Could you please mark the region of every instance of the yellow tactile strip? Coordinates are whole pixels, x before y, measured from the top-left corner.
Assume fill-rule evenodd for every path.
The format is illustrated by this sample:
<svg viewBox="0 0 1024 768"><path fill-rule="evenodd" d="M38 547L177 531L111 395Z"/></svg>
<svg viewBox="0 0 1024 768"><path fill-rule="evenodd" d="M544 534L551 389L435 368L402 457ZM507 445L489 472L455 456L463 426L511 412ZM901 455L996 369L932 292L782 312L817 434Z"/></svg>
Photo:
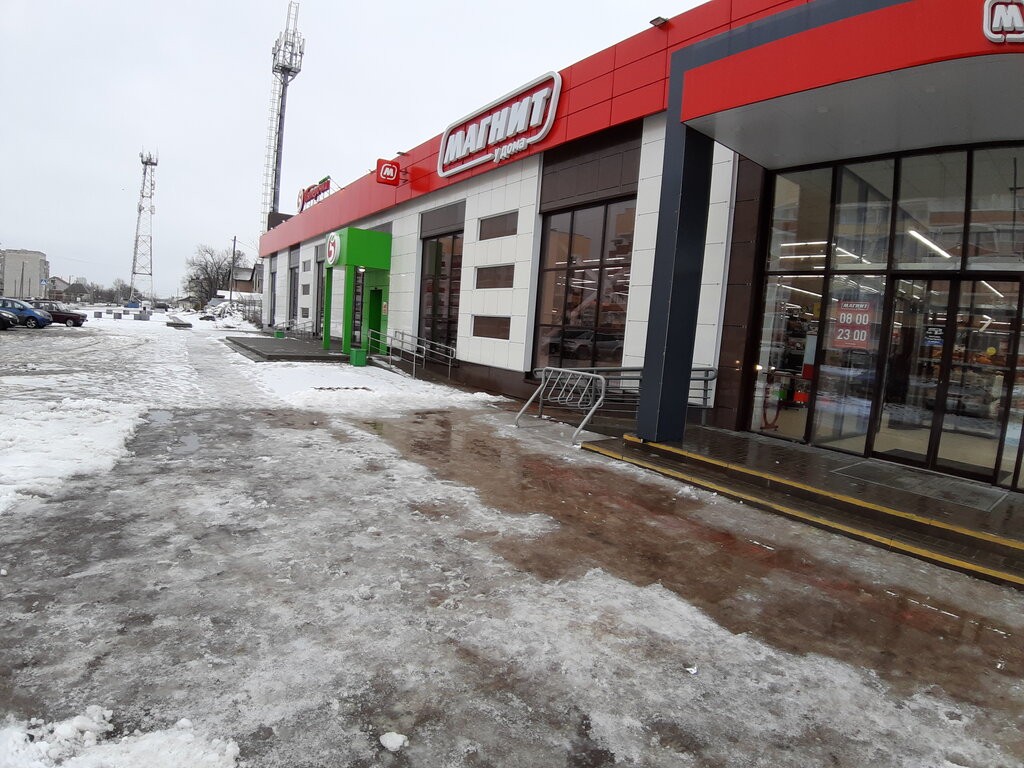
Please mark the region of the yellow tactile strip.
<svg viewBox="0 0 1024 768"><path fill-rule="evenodd" d="M838 501L892 516L946 530L965 536L1024 551L1024 541L1009 538L949 523L936 519L894 509L853 497L831 492L820 488L732 463L692 453L665 443L647 442L628 434L623 437L627 442L651 447L685 457L701 463L711 464L756 477L781 485L799 489Z"/></svg>
<svg viewBox="0 0 1024 768"><path fill-rule="evenodd" d="M661 466L589 443L584 443L582 447L587 450L673 477L699 487L709 490L799 519L877 543L896 550L996 579L1024 586L1024 577L975 564L841 523L726 487L704 479Z"/></svg>

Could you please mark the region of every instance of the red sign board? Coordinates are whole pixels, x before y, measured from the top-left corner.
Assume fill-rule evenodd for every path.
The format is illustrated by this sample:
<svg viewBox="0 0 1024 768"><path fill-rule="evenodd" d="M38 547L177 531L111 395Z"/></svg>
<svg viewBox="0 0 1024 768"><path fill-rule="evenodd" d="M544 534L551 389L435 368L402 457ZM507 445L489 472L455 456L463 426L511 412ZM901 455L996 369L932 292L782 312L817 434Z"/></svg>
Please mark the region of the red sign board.
<svg viewBox="0 0 1024 768"><path fill-rule="evenodd" d="M499 163L524 151L547 135L553 125L562 84L561 77L557 72L549 72L517 90L498 99L479 110L449 126L442 136L438 157L438 175L448 177L487 162Z"/></svg>
<svg viewBox="0 0 1024 768"><path fill-rule="evenodd" d="M832 346L836 349L854 349L865 350L869 349L871 342L871 327L875 318L875 305L873 301L838 300L835 312L835 325Z"/></svg>
<svg viewBox="0 0 1024 768"><path fill-rule="evenodd" d="M301 190L298 196L298 211L301 212L305 209L306 205L312 202L318 202L320 198L329 194L331 182L329 175L316 184L310 186Z"/></svg>
<svg viewBox="0 0 1024 768"><path fill-rule="evenodd" d="M401 170L400 166L397 162L381 159L377 159L376 182L393 186L398 186L400 183Z"/></svg>

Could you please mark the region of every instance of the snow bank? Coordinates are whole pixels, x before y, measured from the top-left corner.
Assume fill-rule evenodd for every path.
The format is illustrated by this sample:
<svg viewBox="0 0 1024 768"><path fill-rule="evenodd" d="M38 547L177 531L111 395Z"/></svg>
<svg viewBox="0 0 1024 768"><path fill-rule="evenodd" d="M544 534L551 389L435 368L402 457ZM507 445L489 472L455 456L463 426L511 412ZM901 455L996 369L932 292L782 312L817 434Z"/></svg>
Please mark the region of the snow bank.
<svg viewBox="0 0 1024 768"><path fill-rule="evenodd" d="M205 768L233 768L240 751L234 741L217 739L208 740L194 733L190 721L183 719L170 729L115 737L110 719L113 712L94 705L86 708L84 713L65 720L49 723L36 719L25 722L10 721L0 729L0 765L4 768L138 768L190 768L201 765Z"/></svg>
<svg viewBox="0 0 1024 768"><path fill-rule="evenodd" d="M12 506L20 497L51 493L59 480L76 474L85 475L107 472L120 459L127 454L125 443L143 421L144 409L138 405L109 402L91 398L85 399L64 398L59 402L33 401L17 401L3 419L3 429L13 437L10 449L0 452L0 513Z"/></svg>
<svg viewBox="0 0 1024 768"><path fill-rule="evenodd" d="M331 363L265 363L249 367L248 372L260 387L276 396L293 408L381 417L422 409L476 408L504 400L500 397L480 392L466 392L442 385L415 379L394 372L372 367L359 368Z"/></svg>

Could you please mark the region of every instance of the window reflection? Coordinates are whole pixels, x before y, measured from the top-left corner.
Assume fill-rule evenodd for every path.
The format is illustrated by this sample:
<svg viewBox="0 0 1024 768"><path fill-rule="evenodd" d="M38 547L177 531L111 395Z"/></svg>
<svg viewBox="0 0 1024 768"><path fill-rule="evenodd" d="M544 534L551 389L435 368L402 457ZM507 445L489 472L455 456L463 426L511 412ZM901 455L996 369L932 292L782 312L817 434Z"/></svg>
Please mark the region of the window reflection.
<svg viewBox="0 0 1024 768"><path fill-rule="evenodd" d="M825 269L827 257L827 242L832 179L832 168L779 174L776 178L769 261L769 269L789 271L808 269Z"/></svg>
<svg viewBox="0 0 1024 768"><path fill-rule="evenodd" d="M896 268L909 269L955 270L960 268L964 227L966 188L966 152L907 157L902 160L894 261Z"/></svg>
<svg viewBox="0 0 1024 768"><path fill-rule="evenodd" d="M845 166L840 169L838 193L835 215L835 230L833 248L833 265L838 270L875 270L887 267L895 161L889 159L880 161Z"/></svg>
<svg viewBox="0 0 1024 768"><path fill-rule="evenodd" d="M1024 148L1010 148L979 150L974 153L971 210L971 221L968 248L968 269L1006 269L1019 270L1024 267Z"/></svg>

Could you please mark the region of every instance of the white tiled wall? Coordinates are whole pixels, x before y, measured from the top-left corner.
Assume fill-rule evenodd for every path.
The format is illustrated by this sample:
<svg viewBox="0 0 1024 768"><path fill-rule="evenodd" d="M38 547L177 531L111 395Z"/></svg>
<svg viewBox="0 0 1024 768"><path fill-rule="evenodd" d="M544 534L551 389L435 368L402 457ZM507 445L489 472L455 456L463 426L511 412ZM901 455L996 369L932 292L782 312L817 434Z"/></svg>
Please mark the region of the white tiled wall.
<svg viewBox="0 0 1024 768"><path fill-rule="evenodd" d="M532 338L536 280L533 270L534 253L539 252L538 204L540 177L540 157L532 157L508 165L352 225L368 228L390 221L392 225L392 256L388 328L417 334L421 248L419 217L421 212L464 200L466 205L457 347L457 358L468 362L521 371L528 370L528 339ZM476 267L515 264L513 288L479 290L475 289ZM479 219L513 211L518 211L517 235L479 241ZM478 338L472 335L473 315L506 316L511 318L510 340Z"/></svg>
<svg viewBox="0 0 1024 768"><path fill-rule="evenodd" d="M310 241L300 246L300 259L298 277L299 288L298 293L298 303L297 322L302 326L311 327L315 320L314 316L316 305L316 293L317 283L316 278L315 245L319 244L319 241ZM303 295L302 285L309 285L309 295ZM310 261L310 271L303 271L303 264ZM307 309L307 316L303 318L303 309Z"/></svg>
<svg viewBox="0 0 1024 768"><path fill-rule="evenodd" d="M289 323L287 318L289 290L288 282L289 270L289 253L287 249L277 253L276 290L275 326L283 328ZM265 295L263 303L265 317L264 322L269 325L270 301L269 293L271 282L268 263L268 274L264 287Z"/></svg>
<svg viewBox="0 0 1024 768"><path fill-rule="evenodd" d="M642 366L644 360L660 202L660 191L665 138L666 114L662 113L645 119L641 152L636 221L623 365L627 367ZM698 318L698 325L693 366L716 366L720 342L725 284L728 266L728 242L733 210L732 194L735 174L735 154L725 147L715 144L708 223Z"/></svg>

